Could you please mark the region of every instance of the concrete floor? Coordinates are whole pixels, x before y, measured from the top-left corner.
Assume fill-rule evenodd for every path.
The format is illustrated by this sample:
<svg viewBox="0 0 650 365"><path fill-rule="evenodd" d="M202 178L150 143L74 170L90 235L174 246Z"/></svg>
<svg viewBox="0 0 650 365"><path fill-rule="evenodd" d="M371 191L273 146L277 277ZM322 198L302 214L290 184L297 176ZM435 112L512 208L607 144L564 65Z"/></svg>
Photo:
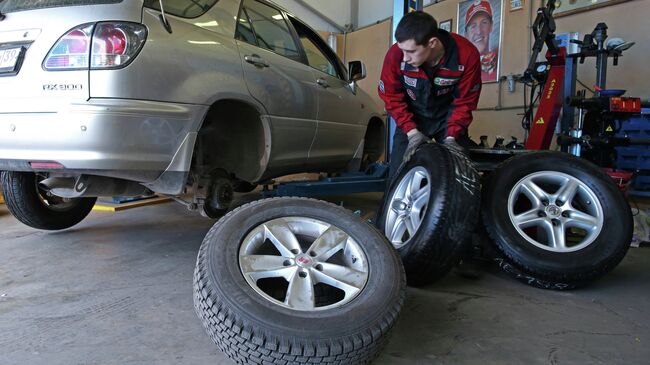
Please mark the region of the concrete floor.
<svg viewBox="0 0 650 365"><path fill-rule="evenodd" d="M203 237L213 222L185 210L182 206L171 203L115 213L94 212L81 224L67 231L52 233L36 231L19 224L0 204L0 364L232 364L210 341L193 311L191 283L196 254ZM650 364L650 247L632 249L620 266L610 274L586 289L572 292L552 292L532 288L510 279L491 265L486 265L480 280L467 280L452 272L442 281L424 289L409 289L407 302L391 341L374 364Z"/></svg>

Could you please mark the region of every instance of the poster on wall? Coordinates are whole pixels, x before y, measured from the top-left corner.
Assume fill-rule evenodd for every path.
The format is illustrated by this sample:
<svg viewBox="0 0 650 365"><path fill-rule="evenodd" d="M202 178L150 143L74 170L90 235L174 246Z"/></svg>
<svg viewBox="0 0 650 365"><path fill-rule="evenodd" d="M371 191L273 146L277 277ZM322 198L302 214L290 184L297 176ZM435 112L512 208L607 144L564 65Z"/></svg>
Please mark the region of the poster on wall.
<svg viewBox="0 0 650 365"><path fill-rule="evenodd" d="M499 76L500 49L502 16L502 0L468 0L459 2L458 9L457 33L465 37L476 46L479 51L481 59L481 74L483 82L496 82Z"/></svg>

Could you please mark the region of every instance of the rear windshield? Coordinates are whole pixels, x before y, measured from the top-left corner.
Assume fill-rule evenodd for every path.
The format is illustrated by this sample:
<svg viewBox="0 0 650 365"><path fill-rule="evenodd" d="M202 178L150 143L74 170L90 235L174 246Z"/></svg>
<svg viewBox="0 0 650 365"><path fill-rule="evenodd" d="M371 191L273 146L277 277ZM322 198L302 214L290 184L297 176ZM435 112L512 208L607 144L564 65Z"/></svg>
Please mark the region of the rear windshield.
<svg viewBox="0 0 650 365"><path fill-rule="evenodd" d="M4 0L0 0L0 12L5 13L37 9L71 6L88 5L111 4L120 3L124 0Z"/></svg>
<svg viewBox="0 0 650 365"><path fill-rule="evenodd" d="M200 16L207 12L210 8L216 4L219 0L162 0L165 13L174 15L185 18L195 18ZM160 0L145 0L144 5L146 7L160 10Z"/></svg>

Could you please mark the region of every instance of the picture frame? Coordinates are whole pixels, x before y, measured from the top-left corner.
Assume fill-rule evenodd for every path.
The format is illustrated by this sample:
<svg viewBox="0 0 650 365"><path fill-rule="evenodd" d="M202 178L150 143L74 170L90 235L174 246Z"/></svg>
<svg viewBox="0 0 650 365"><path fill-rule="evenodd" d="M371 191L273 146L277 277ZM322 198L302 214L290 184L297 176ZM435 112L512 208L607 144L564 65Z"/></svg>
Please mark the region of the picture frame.
<svg viewBox="0 0 650 365"><path fill-rule="evenodd" d="M456 32L469 40L479 50L481 66L481 78L483 83L487 83L498 82L500 73L501 55L501 47L503 31L503 0L461 0L458 4L457 21Z"/></svg>
<svg viewBox="0 0 650 365"><path fill-rule="evenodd" d="M617 4L631 0L557 0L556 3L556 8L553 14L555 18L556 17L560 17L582 12L587 11L594 9Z"/></svg>
<svg viewBox="0 0 650 365"><path fill-rule="evenodd" d="M514 11L523 9L524 3L525 0L510 0L510 11Z"/></svg>
<svg viewBox="0 0 650 365"><path fill-rule="evenodd" d="M439 24L439 28L444 30L448 32L451 32L452 30L453 19L447 19L447 20L441 21Z"/></svg>

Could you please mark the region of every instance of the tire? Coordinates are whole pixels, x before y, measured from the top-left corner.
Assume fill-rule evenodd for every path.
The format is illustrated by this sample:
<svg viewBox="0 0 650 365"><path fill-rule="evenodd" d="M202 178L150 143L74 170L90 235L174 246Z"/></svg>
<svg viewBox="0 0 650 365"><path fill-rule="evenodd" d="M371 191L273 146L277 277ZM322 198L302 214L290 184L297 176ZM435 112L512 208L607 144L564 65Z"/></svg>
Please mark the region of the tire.
<svg viewBox="0 0 650 365"><path fill-rule="evenodd" d="M403 261L409 285L420 286L431 283L441 278L455 265L460 261L463 251L471 242L472 234L478 222L480 205L480 178L472 163L463 153L436 143L422 145L418 150L394 177L385 196L384 202L379 214L378 225L399 253ZM428 198L421 197L420 203L411 201L411 195L403 191L408 184L412 186L419 185L422 192L429 191ZM399 207L395 206L401 202L405 204ZM404 217L400 224L400 216ZM411 229L406 228L410 223Z"/></svg>
<svg viewBox="0 0 650 365"><path fill-rule="evenodd" d="M253 202L235 209L215 224L205 238L199 252L194 277L194 301L195 309L207 332L219 349L238 364L267 364L271 363L294 364L365 364L375 357L385 343L402 307L405 296L405 276L398 256L378 231L350 212L329 203L303 198L274 198ZM308 284L304 288L314 288L314 300L305 300L306 296L296 295L285 301L290 280L296 289L317 277L322 284L323 277L319 273L332 273L332 269L343 269L343 263L354 267L349 282L360 287L340 297L341 293L330 286L320 284L320 289ZM321 249L315 247L316 257L307 255L307 248L316 236L334 238L341 243L348 234L344 250L339 250L333 257L340 265L319 261ZM271 261L273 269L282 270L284 276L294 273L288 278L255 279L253 265L261 265L263 258ZM301 244L298 256L283 248L284 258L277 247L298 247L294 245L276 246L266 236L285 238L282 242L291 242L292 234L285 235L287 230L294 232L302 230L297 237ZM330 225L340 229L324 230ZM296 293L310 293L308 289ZM328 248L330 255L336 250Z"/></svg>
<svg viewBox="0 0 650 365"><path fill-rule="evenodd" d="M585 285L613 269L622 259L628 250L632 236L633 226L631 210L624 197L610 178L596 166L585 160L563 153L545 151L514 157L501 164L487 180L483 195L483 222L498 255L495 259L501 268L516 278L535 287L559 290L576 288Z"/></svg>
<svg viewBox="0 0 650 365"><path fill-rule="evenodd" d="M80 222L89 214L96 202L97 198L84 198L66 199L48 195L38 187L36 174L29 172L19 172L3 171L0 177L5 203L10 212L21 222L31 227L42 230L61 230L72 227Z"/></svg>

